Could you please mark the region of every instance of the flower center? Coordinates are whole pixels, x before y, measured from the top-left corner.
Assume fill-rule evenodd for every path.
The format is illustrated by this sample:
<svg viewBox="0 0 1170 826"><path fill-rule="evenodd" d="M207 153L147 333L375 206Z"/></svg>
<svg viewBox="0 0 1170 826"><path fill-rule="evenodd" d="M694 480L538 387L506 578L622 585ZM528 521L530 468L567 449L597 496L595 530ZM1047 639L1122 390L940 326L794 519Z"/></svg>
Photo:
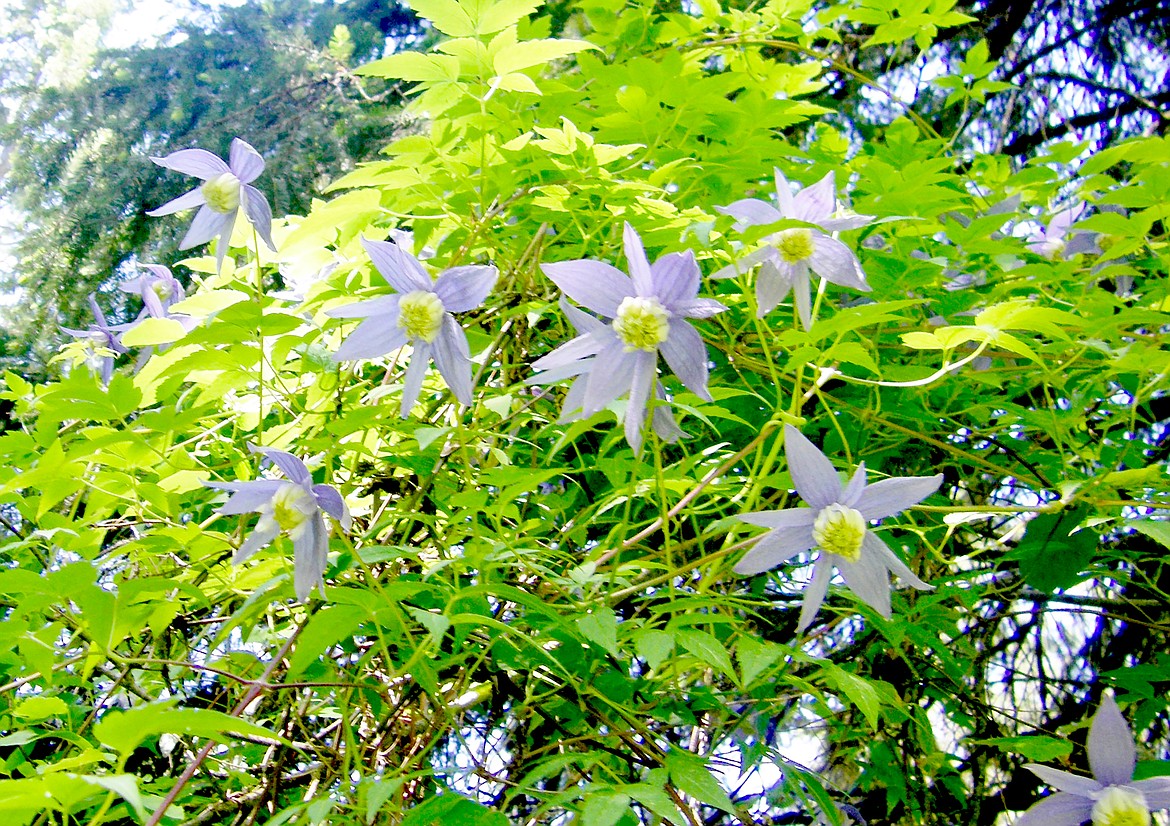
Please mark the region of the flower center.
<svg viewBox="0 0 1170 826"><path fill-rule="evenodd" d="M172 283L164 279L159 279L150 285L150 289L154 292L161 302L165 302L170 299L173 293Z"/></svg>
<svg viewBox="0 0 1170 826"><path fill-rule="evenodd" d="M1137 790L1122 786L1107 786L1098 796L1092 808L1091 819L1092 826L1150 826L1152 820L1145 797Z"/></svg>
<svg viewBox="0 0 1170 826"><path fill-rule="evenodd" d="M417 290L403 295L400 300L398 326L412 339L421 339L428 343L433 342L439 333L445 309L439 297L432 292L424 290Z"/></svg>
<svg viewBox="0 0 1170 826"><path fill-rule="evenodd" d="M775 246L785 263L792 264L804 261L811 257L814 251L812 231L806 228L795 228L780 231L777 235Z"/></svg>
<svg viewBox="0 0 1170 826"><path fill-rule="evenodd" d="M835 503L824 507L816 517L813 527L812 534L817 546L825 552L835 554L850 562L855 563L860 559L862 543L867 529L866 522L860 511Z"/></svg>
<svg viewBox="0 0 1170 826"><path fill-rule="evenodd" d="M670 314L656 298L626 297L619 306L612 327L623 343L625 352L631 352L635 350L656 351L658 346L667 339L669 332L669 322Z"/></svg>
<svg viewBox="0 0 1170 826"><path fill-rule="evenodd" d="M285 482L272 497L271 502L273 518L282 529L294 534L313 514L317 508L316 502L311 494L302 487L292 482Z"/></svg>
<svg viewBox="0 0 1170 826"><path fill-rule="evenodd" d="M232 172L225 172L212 179L207 180L202 186L200 191L210 209L218 213L225 214L233 212L240 206L241 182Z"/></svg>

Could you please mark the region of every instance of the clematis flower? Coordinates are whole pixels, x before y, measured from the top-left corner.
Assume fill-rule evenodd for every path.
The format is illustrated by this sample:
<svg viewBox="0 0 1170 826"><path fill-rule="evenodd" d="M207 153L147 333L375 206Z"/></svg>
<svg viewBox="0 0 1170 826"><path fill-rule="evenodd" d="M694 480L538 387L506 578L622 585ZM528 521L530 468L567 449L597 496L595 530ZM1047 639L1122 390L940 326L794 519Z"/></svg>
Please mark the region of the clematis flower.
<svg viewBox="0 0 1170 826"><path fill-rule="evenodd" d="M1094 776L1090 778L1036 764L1024 764L1028 769L1058 791L1035 804L1016 821L1016 826L1077 826L1088 821L1094 826L1150 826L1152 811L1170 808L1170 777L1157 777L1139 781L1132 780L1136 764L1136 751L1131 732L1111 693L1107 693L1093 718L1087 744L1089 765Z"/></svg>
<svg viewBox="0 0 1170 826"><path fill-rule="evenodd" d="M185 298L184 288L167 267L155 264L144 264L140 266L149 272L118 285L121 291L140 297L143 301L146 314L154 318L170 318L169 307Z"/></svg>
<svg viewBox="0 0 1170 826"><path fill-rule="evenodd" d="M756 283L757 313L760 318L776 307L791 291L802 322L806 330L812 326L809 270L833 283L865 292L870 290L857 256L845 244L825 233L859 228L873 221L873 216L837 214L834 173L830 172L816 184L803 189L793 196L788 181L779 169L774 169L779 209L760 199L743 199L716 210L736 218L735 229L741 231L750 226L771 224L781 220L797 220L813 226L784 229L765 238L765 246L713 274L713 278L731 278L758 264L762 264Z"/></svg>
<svg viewBox="0 0 1170 826"><path fill-rule="evenodd" d="M159 166L199 178L204 182L201 186L147 213L154 218L199 206L199 210L178 248L185 250L217 238L217 270L221 269L239 209L242 205L246 216L269 248L276 251L271 235L272 212L265 196L251 184L265 169L265 161L253 147L239 138L234 138L231 144L228 163L204 149L186 149L150 159Z"/></svg>
<svg viewBox="0 0 1170 826"><path fill-rule="evenodd" d="M233 494L218 512L227 516L255 512L261 516L252 532L234 555L233 564L241 564L255 552L271 543L281 531L286 531L294 544L294 588L297 598L302 601L308 598L315 585L324 596L324 573L328 550L328 530L321 514L326 512L347 532L352 520L344 500L334 487L324 484L312 484L312 478L303 462L295 456L284 451L250 445L249 451L264 455L283 472L288 480L262 479L247 482L205 483L208 487L229 491Z"/></svg>
<svg viewBox="0 0 1170 826"><path fill-rule="evenodd" d="M95 320L85 331L62 327L63 331L76 338L87 339L91 351L90 364L100 375L103 386L107 386L111 380L117 355L130 352L120 343L119 334L125 329L125 325L109 325L94 296L90 295L87 299Z"/></svg>
<svg viewBox="0 0 1170 826"><path fill-rule="evenodd" d="M466 406L472 403L472 376L469 346L464 331L451 313L468 311L481 306L499 276L495 266L474 265L454 267L444 271L433 281L419 261L395 243L363 239L362 243L377 269L396 293L327 311L330 317L365 319L343 343L333 358L338 361L376 357L410 344L413 351L405 376L401 415L405 419L418 397L427 366L432 359L457 400Z"/></svg>
<svg viewBox="0 0 1170 826"><path fill-rule="evenodd" d="M143 300L144 308L134 323L127 325L127 329L132 328L147 317L170 319L176 321L188 332L198 325L197 319L184 314L171 314L170 307L184 299L185 293L182 286L167 267L154 264L142 264L149 272L123 283L119 287L122 291L138 296ZM155 349L152 345L143 351L136 369L140 369L152 355ZM163 345L158 349L165 350L170 345Z"/></svg>
<svg viewBox="0 0 1170 826"><path fill-rule="evenodd" d="M578 375L563 408L570 413L580 407L582 417L592 416L625 392L630 393L624 421L626 439L636 453L640 450L650 392L657 391L657 362L659 353L686 387L708 401L706 348L698 332L685 319L708 318L727 308L718 301L698 298L700 271L691 251L666 254L650 266L640 238L631 225L625 223L623 239L630 276L608 264L587 259L541 265L543 272L570 298L610 322L584 321L585 313L575 316L580 335L535 362L533 368L546 374L534 378L532 383L547 383Z"/></svg>
<svg viewBox="0 0 1170 826"><path fill-rule="evenodd" d="M575 377L565 398L558 424L568 423L583 418L585 392L588 385L588 376L595 364L596 355L570 361L559 369L544 369L543 358L532 365L543 372L526 380L526 383L539 385L554 383L570 377ZM560 306L579 335L575 340L588 339L593 334L602 332L607 325L597 318L572 305L562 296ZM668 404L658 404L653 407L652 424L658 437L667 443L673 443L686 436L679 426ZM664 403L668 400L661 382L655 381L655 397Z"/></svg>
<svg viewBox="0 0 1170 826"><path fill-rule="evenodd" d="M1097 233L1086 231L1072 232L1070 237L1071 227L1084 211L1085 206L1084 202L1079 202L1055 213L1046 227L1026 245L1030 251L1049 259L1061 258L1067 259L1079 254L1100 254L1101 250L1097 243Z"/></svg>
<svg viewBox="0 0 1170 826"><path fill-rule="evenodd" d="M936 491L944 478L939 474L928 477L894 477L867 486L864 464L860 466L846 486L842 486L837 473L825 455L791 425L785 425L785 447L789 470L797 491L811 507L742 514L740 520L769 529L734 568L736 574L757 574L781 564L796 555L817 547L820 552L815 561L813 579L806 590L797 632L806 629L822 604L834 567L840 571L846 583L858 597L885 618L891 614L888 572L892 572L916 589L927 590L934 588L917 577L869 527L869 523L898 513Z"/></svg>

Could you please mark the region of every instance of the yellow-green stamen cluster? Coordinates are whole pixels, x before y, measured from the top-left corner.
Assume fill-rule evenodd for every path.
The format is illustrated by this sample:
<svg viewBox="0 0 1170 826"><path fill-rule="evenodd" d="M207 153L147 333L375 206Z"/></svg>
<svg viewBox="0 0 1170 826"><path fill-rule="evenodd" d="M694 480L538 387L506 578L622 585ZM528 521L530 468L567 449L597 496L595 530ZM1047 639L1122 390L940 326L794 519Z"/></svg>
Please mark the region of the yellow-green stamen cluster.
<svg viewBox="0 0 1170 826"><path fill-rule="evenodd" d="M1152 819L1145 797L1138 790L1122 786L1109 786L1100 792L1092 809L1091 820L1092 826L1150 826Z"/></svg>
<svg viewBox="0 0 1170 826"><path fill-rule="evenodd" d="M208 180L203 184L200 190L209 208L218 213L225 214L233 212L239 207L241 195L241 182L232 172L224 172L216 177Z"/></svg>
<svg viewBox="0 0 1170 826"><path fill-rule="evenodd" d="M153 282L150 288L160 300L160 302L164 302L171 298L173 291L173 287L170 281L164 279L160 279Z"/></svg>
<svg viewBox="0 0 1170 826"><path fill-rule="evenodd" d="M293 534L297 531L316 510L316 504L311 493L295 483L287 482L278 489L271 499L272 516L281 529Z"/></svg>
<svg viewBox="0 0 1170 826"><path fill-rule="evenodd" d="M792 264L807 260L811 257L815 249L811 230L803 227L784 230L777 234L775 245L784 263Z"/></svg>
<svg viewBox="0 0 1170 826"><path fill-rule="evenodd" d="M413 340L417 338L429 343L434 341L440 330L445 309L439 297L430 291L418 290L403 295L400 300L398 326Z"/></svg>
<svg viewBox="0 0 1170 826"><path fill-rule="evenodd" d="M643 350L653 352L668 338L670 313L654 298L626 297L619 306L612 327L623 343L625 351Z"/></svg>
<svg viewBox="0 0 1170 826"><path fill-rule="evenodd" d="M835 503L821 509L814 522L812 533L817 545L822 551L840 556L847 561L855 563L860 559L862 543L867 529L866 522L860 511Z"/></svg>

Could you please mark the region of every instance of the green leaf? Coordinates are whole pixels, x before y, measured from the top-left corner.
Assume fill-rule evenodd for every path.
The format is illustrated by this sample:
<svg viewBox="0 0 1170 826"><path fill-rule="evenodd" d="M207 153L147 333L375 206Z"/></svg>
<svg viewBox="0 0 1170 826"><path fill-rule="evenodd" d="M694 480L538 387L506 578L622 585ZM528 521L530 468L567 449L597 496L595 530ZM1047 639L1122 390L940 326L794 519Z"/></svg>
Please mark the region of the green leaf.
<svg viewBox="0 0 1170 826"><path fill-rule="evenodd" d="M444 826L508 826L508 820L502 813L495 811L465 797L452 793L444 793L410 809L401 821L401 826L433 826L438 823Z"/></svg>
<svg viewBox="0 0 1170 826"><path fill-rule="evenodd" d="M220 712L206 709L179 709L166 705L147 705L124 711L109 711L94 727L93 732L98 741L114 749L122 756L127 756L148 737L165 733L183 734L220 740L230 740L233 734L255 737L267 742L286 742L271 731L260 726Z"/></svg>
<svg viewBox="0 0 1170 826"><path fill-rule="evenodd" d="M251 299L246 293L237 290L227 289L202 291L170 306L169 310L173 313L188 315L197 318L204 318L233 305Z"/></svg>
<svg viewBox="0 0 1170 826"><path fill-rule="evenodd" d="M82 775L80 779L117 794L125 800L131 807L140 820L145 820L149 815L138 788L136 776L129 774L121 774L119 775Z"/></svg>
<svg viewBox="0 0 1170 826"><path fill-rule="evenodd" d="M381 778L373 781L369 786L366 797L366 824L373 824L382 807L402 786L405 782L404 778Z"/></svg>
<svg viewBox="0 0 1170 826"><path fill-rule="evenodd" d="M1091 563L1098 545L1097 535L1089 529L1076 530L1078 526L1090 513L1086 505L1052 514L1040 514L1028 522L1025 536L1018 546L1006 556L1019 562L1021 574L1029 585L1046 593L1070 587L1083 579L1082 573Z"/></svg>
<svg viewBox="0 0 1170 826"><path fill-rule="evenodd" d="M468 37L476 34L476 22L470 16L465 8L472 6L472 3L463 4L455 0L409 0L410 7L418 16L430 22L433 27L443 33L453 37Z"/></svg>
<svg viewBox="0 0 1170 826"><path fill-rule="evenodd" d="M13 715L24 720L35 721L55 717L65 717L68 713L68 705L58 696L37 696L22 700L12 711Z"/></svg>
<svg viewBox="0 0 1170 826"><path fill-rule="evenodd" d="M414 430L414 435L419 445L419 450L424 451L437 440L448 434L452 429L448 427L433 428L427 427L421 427Z"/></svg>
<svg viewBox="0 0 1170 826"><path fill-rule="evenodd" d="M824 663L825 677L839 693L847 698L861 710L867 721L874 730L878 728L880 711L882 706L881 695L876 687L867 680L830 663Z"/></svg>
<svg viewBox="0 0 1170 826"><path fill-rule="evenodd" d="M540 89L532 78L524 74L518 72L505 74L498 77L493 81L493 86L498 89L505 91L511 91L541 95L542 93Z"/></svg>
<svg viewBox="0 0 1170 826"><path fill-rule="evenodd" d="M581 810L581 818L582 826L614 826L629 810L630 799L627 795L611 791L600 791L587 789L584 795L584 804Z"/></svg>
<svg viewBox="0 0 1170 826"><path fill-rule="evenodd" d="M734 805L723 788L707 768L706 761L688 752L675 748L667 753L665 763L671 781L678 789L704 803L728 812L735 812Z"/></svg>
<svg viewBox="0 0 1170 826"><path fill-rule="evenodd" d="M505 47L498 52L493 59L493 69L499 75L504 75L547 63L552 60L564 57L588 49L599 49L595 44L579 40L543 39L523 41Z"/></svg>
<svg viewBox="0 0 1170 826"><path fill-rule="evenodd" d="M421 82L444 82L453 83L459 80L460 67L458 58L449 55L431 54L424 54L417 52L400 52L364 65L356 70L356 74Z"/></svg>
<svg viewBox="0 0 1170 826"><path fill-rule="evenodd" d="M674 636L669 632L653 629L639 631L634 640L637 654L648 662L651 668L655 669L670 656L674 648Z"/></svg>
<svg viewBox="0 0 1170 826"><path fill-rule="evenodd" d="M1136 766L1133 780L1142 780L1154 777L1161 777L1170 776L1170 760L1140 760Z"/></svg>
<svg viewBox="0 0 1170 826"><path fill-rule="evenodd" d="M1162 520L1146 519L1146 520L1127 522L1126 525L1154 540L1170 550L1170 522Z"/></svg>
<svg viewBox="0 0 1170 826"><path fill-rule="evenodd" d="M1019 754L1031 761L1042 762L1065 758L1072 753L1072 743L1068 740L1039 735L993 738L978 740L970 740L966 742L992 746L1006 753Z"/></svg>
<svg viewBox="0 0 1170 826"><path fill-rule="evenodd" d="M4 396L11 398L17 398L26 396L32 391L32 385L16 374L10 371L6 371L4 375L5 384L8 389Z"/></svg>
<svg viewBox="0 0 1170 826"><path fill-rule="evenodd" d="M122 333L121 342L128 347L151 346L172 343L184 337L188 333L182 324L172 318L147 318L138 322L131 328Z"/></svg>
<svg viewBox="0 0 1170 826"><path fill-rule="evenodd" d="M784 655L784 649L779 645L769 642L761 642L746 636L739 639L736 645L736 657L739 661L744 687L750 687L756 678Z"/></svg>
<svg viewBox="0 0 1170 826"><path fill-rule="evenodd" d="M614 612L607 608L599 608L576 620L577 627L586 639L596 644L615 657L620 656L617 646L617 624Z"/></svg>
<svg viewBox="0 0 1170 826"><path fill-rule="evenodd" d="M715 636L708 632L694 629L684 629L676 632L676 639L683 648L707 665L714 668L731 679L735 679L736 675L730 656L725 647Z"/></svg>
<svg viewBox="0 0 1170 826"><path fill-rule="evenodd" d="M428 632L428 636L432 643L437 644L441 641L444 635L451 625L451 620L442 614L422 609L415 606L405 606L407 610Z"/></svg>
<svg viewBox="0 0 1170 826"><path fill-rule="evenodd" d="M498 3L494 0L469 0L469 5L478 5L477 20L477 30L480 35L486 35L501 31L517 23L545 5L539 0L502 0Z"/></svg>
<svg viewBox="0 0 1170 826"><path fill-rule="evenodd" d="M287 677L292 679L298 676L328 648L341 640L351 638L359 627L371 617L367 607L354 605L338 605L324 609L313 616L299 636L292 656L289 662Z"/></svg>

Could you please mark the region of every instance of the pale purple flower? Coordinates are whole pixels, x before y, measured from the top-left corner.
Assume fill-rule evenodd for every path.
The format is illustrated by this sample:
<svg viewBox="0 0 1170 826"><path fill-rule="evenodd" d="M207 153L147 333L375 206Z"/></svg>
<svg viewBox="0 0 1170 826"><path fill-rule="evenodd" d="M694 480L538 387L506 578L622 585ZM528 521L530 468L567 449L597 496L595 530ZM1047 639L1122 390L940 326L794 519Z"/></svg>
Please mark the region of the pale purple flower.
<svg viewBox="0 0 1170 826"><path fill-rule="evenodd" d="M143 300L145 313L154 318L170 318L169 307L185 298L184 288L167 267L155 264L143 264L139 265L148 272L118 285L121 291L138 296Z"/></svg>
<svg viewBox="0 0 1170 826"><path fill-rule="evenodd" d="M584 401L589 375L596 363L596 355L570 361L556 369L545 369L544 358L534 363L533 368L544 371L526 380L527 384L551 384L571 377L575 378L564 400L558 424L568 423L584 418ZM661 382L655 381L655 398L663 403L653 405L652 425L659 438L668 443L673 443L686 436L679 426L667 402L666 392ZM562 296L560 306L578 333L577 339L589 339L595 333L601 333L607 326L604 322L572 305Z"/></svg>
<svg viewBox="0 0 1170 826"><path fill-rule="evenodd" d="M86 339L92 353L90 364L100 375L103 386L108 385L111 380L117 354L128 354L128 349L120 343L119 335L126 329L126 325L109 325L94 296L90 295L87 299L95 319L85 331L62 327L62 330L73 337Z"/></svg>
<svg viewBox="0 0 1170 826"><path fill-rule="evenodd" d="M277 250L271 236L272 211L264 195L250 184L264 171L265 161L253 147L238 137L231 142L228 162L203 149L187 149L176 151L162 158L152 157L153 162L163 167L199 178L204 182L201 186L147 213L151 216L161 216L196 207L200 208L179 247L184 250L207 242L217 237L217 269L221 269L239 209L242 205L246 216L269 248Z"/></svg>
<svg viewBox="0 0 1170 826"><path fill-rule="evenodd" d="M1100 254L1101 250L1097 243L1097 233L1086 231L1071 232L1071 227L1084 211L1085 206L1084 202L1078 202L1055 213L1046 227L1026 244L1029 250L1048 259L1060 258L1067 259L1079 254Z"/></svg>
<svg viewBox="0 0 1170 826"><path fill-rule="evenodd" d="M393 242L363 240L362 244L379 271L396 293L327 311L331 317L366 319L348 337L333 357L337 361L377 357L410 344L413 350L404 381L401 417L406 418L418 397L427 366L432 359L457 400L466 405L472 404L472 375L469 346L465 333L452 314L472 310L482 305L499 275L495 266L476 265L460 266L445 270L433 281L417 258Z"/></svg>
<svg viewBox="0 0 1170 826"><path fill-rule="evenodd" d="M143 264L142 267L149 272L119 285L120 290L138 296L143 300L144 308L134 323L126 326L130 329L146 318L170 319L176 321L188 332L198 325L196 318L183 314L172 314L169 309L175 304L184 299L185 293L182 286L167 267L154 264ZM139 368L155 349L151 347L145 350L140 361ZM165 350L168 344L160 348Z"/></svg>
<svg viewBox="0 0 1170 826"><path fill-rule="evenodd" d="M1138 781L1133 780L1136 763L1136 750L1131 732L1111 693L1106 693L1093 719L1087 743L1089 766L1093 774L1091 778L1036 764L1024 764L1028 769L1058 791L1035 804L1016 821L1016 826L1076 826L1089 821L1095 826L1147 826L1151 823L1150 812L1170 807L1170 777L1156 777Z"/></svg>
<svg viewBox="0 0 1170 826"><path fill-rule="evenodd" d="M736 573L748 575L763 572L814 548L819 548L812 579L805 593L797 632L806 629L822 604L834 567L840 571L845 582L860 599L884 617L891 616L889 572L893 572L913 587L921 590L934 588L917 577L869 527L869 523L901 512L937 490L942 481L942 474L926 477L894 477L868 485L863 463L844 487L836 471L825 455L791 425L785 425L785 446L789 471L797 491L811 507L742 514L740 520L771 529L760 537L754 546L734 568Z"/></svg>
<svg viewBox="0 0 1170 826"><path fill-rule="evenodd" d="M324 484L314 484L307 468L299 458L284 451L249 445L250 452L263 454L283 472L287 479L261 479L247 482L205 483L208 487L229 491L233 494L218 512L225 515L236 515L257 511L261 516L254 529L235 554L232 564L240 564L258 550L271 543L282 530L287 531L294 544L294 588L297 598L302 601L308 598L315 585L324 597L324 574L328 551L328 530L321 513L327 513L346 531L350 530L352 520L344 500L334 487Z"/></svg>
<svg viewBox="0 0 1170 826"><path fill-rule="evenodd" d="M591 416L628 391L629 397L624 422L626 439L636 452L640 449L650 393L657 389L657 362L659 353L683 384L703 399L710 400L707 385L708 372L706 348L698 332L685 319L708 318L727 308L718 301L698 298L700 271L691 251L666 254L650 266L640 238L631 225L625 223L623 238L629 276L609 264L585 259L541 265L543 272L570 298L608 321L587 320L584 313L570 317L581 334L532 364L534 368L545 373L530 380L534 383L548 383L577 375L563 409L571 415L579 408L583 417ZM655 418L655 426L677 438L681 433L672 420Z"/></svg>
<svg viewBox="0 0 1170 826"><path fill-rule="evenodd" d="M859 228L873 221L873 216L839 214L837 210L834 173L830 172L814 185L802 189L794 197L787 180L779 169L774 169L778 208L760 199L743 199L716 209L737 219L735 226L737 232L751 226L772 224L782 220L799 221L813 226L784 229L764 238L764 246L713 274L713 278L731 278L758 264L762 265L756 281L757 313L762 317L776 307L791 291L802 322L806 329L811 328L810 270L832 283L866 292L870 289L856 254L843 243L826 233Z"/></svg>

